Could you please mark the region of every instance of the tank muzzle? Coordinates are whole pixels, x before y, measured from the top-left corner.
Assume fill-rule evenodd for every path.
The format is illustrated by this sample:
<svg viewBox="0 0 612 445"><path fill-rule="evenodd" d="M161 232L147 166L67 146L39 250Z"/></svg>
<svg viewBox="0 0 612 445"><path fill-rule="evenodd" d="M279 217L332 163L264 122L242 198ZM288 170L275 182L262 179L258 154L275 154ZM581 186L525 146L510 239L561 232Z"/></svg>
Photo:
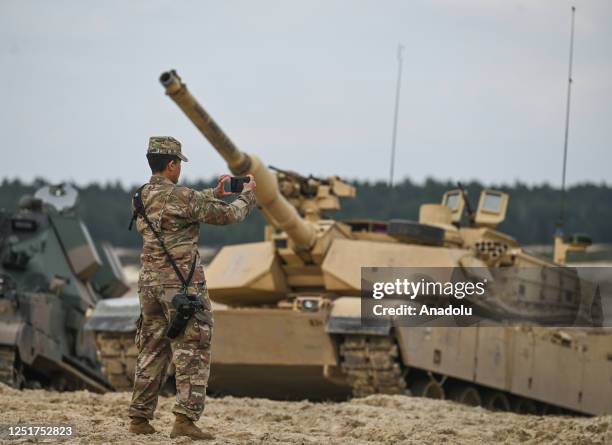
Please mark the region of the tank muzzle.
<svg viewBox="0 0 612 445"><path fill-rule="evenodd" d="M160 75L159 80L162 85L166 90L166 94L172 94L176 92L181 89L182 85L181 79L179 75L177 74L175 70L171 70L164 72Z"/></svg>

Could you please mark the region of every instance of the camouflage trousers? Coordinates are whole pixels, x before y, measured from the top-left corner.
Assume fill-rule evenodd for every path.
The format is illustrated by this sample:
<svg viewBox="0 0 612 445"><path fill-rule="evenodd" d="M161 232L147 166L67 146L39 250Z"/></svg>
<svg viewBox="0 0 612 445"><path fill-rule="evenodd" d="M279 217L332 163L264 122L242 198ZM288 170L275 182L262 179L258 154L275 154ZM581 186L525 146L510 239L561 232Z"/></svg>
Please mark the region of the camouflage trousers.
<svg viewBox="0 0 612 445"><path fill-rule="evenodd" d="M195 421L199 419L203 411L207 384L210 372L212 328L210 321L202 322L207 319L198 314L191 317L183 333L171 340L164 336L169 322L175 311L171 303L175 294L179 291L179 287L151 286L140 286L139 291L141 314L137 327L136 344L139 352L136 367L132 400L129 410L129 416L152 419L157 405L159 392L164 382L167 370L171 360L175 367L176 389L176 402L172 411L183 414ZM189 294L198 294L206 309L210 312L211 306L206 288L201 285L189 287Z"/></svg>

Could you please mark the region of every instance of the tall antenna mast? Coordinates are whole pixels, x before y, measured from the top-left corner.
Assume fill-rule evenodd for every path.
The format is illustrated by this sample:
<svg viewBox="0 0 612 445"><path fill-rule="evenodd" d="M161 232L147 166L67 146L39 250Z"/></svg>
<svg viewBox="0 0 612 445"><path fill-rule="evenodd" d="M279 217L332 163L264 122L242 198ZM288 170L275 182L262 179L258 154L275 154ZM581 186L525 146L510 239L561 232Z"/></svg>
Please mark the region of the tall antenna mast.
<svg viewBox="0 0 612 445"><path fill-rule="evenodd" d="M564 149L563 160L562 179L561 198L560 213L557 231L562 234L564 225L566 192L566 176L567 158L568 142L569 126L570 112L572 79L573 57L574 35L574 27L575 7L572 5L571 22L571 30L570 41L569 60L568 79L565 126Z"/></svg>
<svg viewBox="0 0 612 445"><path fill-rule="evenodd" d="M389 183L389 187L393 187L394 166L395 158L396 140L398 117L400 96L400 92L403 60L402 53L404 48L402 44L398 44L397 54L398 64L398 72L396 88L395 106L394 115L393 131L392 138L391 155L390 170Z"/></svg>

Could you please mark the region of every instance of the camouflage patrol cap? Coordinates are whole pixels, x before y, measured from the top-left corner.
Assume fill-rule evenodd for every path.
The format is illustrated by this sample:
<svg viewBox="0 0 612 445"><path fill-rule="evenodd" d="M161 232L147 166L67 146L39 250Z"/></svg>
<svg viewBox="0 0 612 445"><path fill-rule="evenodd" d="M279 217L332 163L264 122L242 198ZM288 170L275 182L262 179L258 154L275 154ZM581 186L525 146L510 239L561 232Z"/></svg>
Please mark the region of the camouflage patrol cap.
<svg viewBox="0 0 612 445"><path fill-rule="evenodd" d="M181 152L181 143L173 137L167 136L154 136L149 138L149 143L147 153L158 154L164 154L175 155L185 162L188 162L188 160Z"/></svg>

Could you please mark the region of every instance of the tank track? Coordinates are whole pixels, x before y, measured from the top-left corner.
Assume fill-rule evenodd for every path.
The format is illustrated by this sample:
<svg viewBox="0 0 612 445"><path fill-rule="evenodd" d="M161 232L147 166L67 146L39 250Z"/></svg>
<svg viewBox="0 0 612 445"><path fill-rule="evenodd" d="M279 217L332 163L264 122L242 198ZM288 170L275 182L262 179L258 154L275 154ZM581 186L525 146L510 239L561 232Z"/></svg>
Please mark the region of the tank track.
<svg viewBox="0 0 612 445"><path fill-rule="evenodd" d="M355 335L350 335L345 337L340 347L341 362L342 370L346 373L348 381L352 387L353 397L363 397L373 394L409 394L405 378L405 371L402 366L399 357L399 349L393 338L381 336Z"/></svg>
<svg viewBox="0 0 612 445"><path fill-rule="evenodd" d="M118 391L131 391L133 386L135 369L138 352L134 340L134 335L132 332L126 333L117 333L101 332L96 334L95 338L98 352L98 357L102 365L102 372L111 386Z"/></svg>
<svg viewBox="0 0 612 445"><path fill-rule="evenodd" d="M1 382L9 386L18 388L23 384L20 373L15 367L17 356L16 350L14 347L0 346L0 382Z"/></svg>

